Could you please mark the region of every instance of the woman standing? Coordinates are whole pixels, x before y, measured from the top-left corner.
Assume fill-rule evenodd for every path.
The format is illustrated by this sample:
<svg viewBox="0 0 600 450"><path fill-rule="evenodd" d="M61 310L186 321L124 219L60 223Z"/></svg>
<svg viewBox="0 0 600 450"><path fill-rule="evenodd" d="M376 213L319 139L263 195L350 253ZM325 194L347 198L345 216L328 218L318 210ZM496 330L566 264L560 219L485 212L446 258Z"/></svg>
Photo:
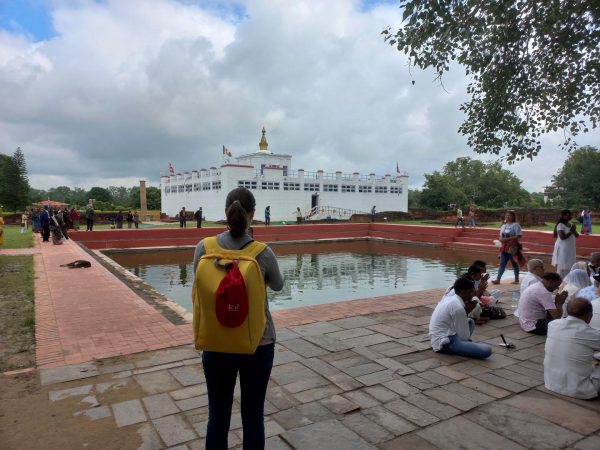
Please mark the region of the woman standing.
<svg viewBox="0 0 600 450"><path fill-rule="evenodd" d="M33 209L31 214L32 218L32 225L33 231L34 233L38 233L41 231L40 216L41 213L40 208L38 208L34 210Z"/></svg>
<svg viewBox="0 0 600 450"><path fill-rule="evenodd" d="M576 240L579 236L576 230L576 225L571 223L572 213L568 210L562 210L560 219L557 222L554 229L554 236L556 239L551 263L557 268L557 271L563 279L569 272L576 259Z"/></svg>
<svg viewBox="0 0 600 450"><path fill-rule="evenodd" d="M270 209L270 204L268 207L267 205L264 212L265 218L265 225L268 226L270 225L270 220L271 216Z"/></svg>
<svg viewBox="0 0 600 450"><path fill-rule="evenodd" d="M581 234L583 234L588 235L592 233L592 225L591 214L589 208L586 208L582 213L582 223Z"/></svg>
<svg viewBox="0 0 600 450"><path fill-rule="evenodd" d="M496 279L491 282L498 285L509 261L512 265L514 274L514 280L513 284L519 284L519 265L518 260L522 257L520 245L519 241L522 235L522 231L521 227L516 221L516 216L514 212L509 210L505 215L505 223L501 226L499 241L501 242L500 253L500 265Z"/></svg>
<svg viewBox="0 0 600 450"><path fill-rule="evenodd" d="M266 300L265 305L266 324L262 338L255 352L251 354L228 353L212 351L202 351L202 362L207 385L209 404L209 413L206 437L206 449L227 449L234 390L238 373L240 377L241 399L241 413L243 425L243 449L263 449L265 444L264 415L264 405L268 383L274 359L275 329ZM250 189L238 188L231 191L226 198L225 211L227 219L228 230L216 236L216 243L221 249L232 251L240 250L252 245L253 239L248 233L255 211L255 199ZM276 257L269 247L265 247L256 257L266 284L276 292L283 288L283 280ZM201 258L207 251L204 238L197 246L194 257L194 270L197 280L203 276L202 265L198 265ZM247 291L252 291L248 286Z"/></svg>

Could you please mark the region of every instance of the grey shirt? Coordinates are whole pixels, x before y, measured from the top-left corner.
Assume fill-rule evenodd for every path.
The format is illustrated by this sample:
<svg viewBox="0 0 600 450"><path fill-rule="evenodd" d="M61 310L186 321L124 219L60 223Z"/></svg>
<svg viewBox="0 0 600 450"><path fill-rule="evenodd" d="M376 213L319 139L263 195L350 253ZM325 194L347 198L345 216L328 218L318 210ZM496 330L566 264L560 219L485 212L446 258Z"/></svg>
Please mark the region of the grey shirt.
<svg viewBox="0 0 600 450"><path fill-rule="evenodd" d="M276 257L272 250L267 246L256 258L265 280L266 285L275 291L279 291L283 288L284 280L281 274ZM239 238L233 238L230 233L227 231L216 236L219 245L225 249L234 250L238 250L252 240L250 236L246 234ZM264 334L259 345L265 345L275 342L275 327L269 310L268 299L265 303L267 322ZM202 239L198 244L195 251L193 262L194 270L195 275L197 266L200 259L205 253L204 241Z"/></svg>

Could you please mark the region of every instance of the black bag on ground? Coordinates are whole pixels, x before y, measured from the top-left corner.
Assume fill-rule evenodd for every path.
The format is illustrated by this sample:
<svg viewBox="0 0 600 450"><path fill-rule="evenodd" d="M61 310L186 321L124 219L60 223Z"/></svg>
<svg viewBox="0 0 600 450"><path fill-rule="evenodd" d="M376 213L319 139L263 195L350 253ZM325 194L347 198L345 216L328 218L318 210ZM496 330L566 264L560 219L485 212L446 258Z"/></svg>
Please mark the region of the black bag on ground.
<svg viewBox="0 0 600 450"><path fill-rule="evenodd" d="M480 317L486 317L491 320L504 319L506 318L506 313L501 307L495 306L485 305L482 310Z"/></svg>

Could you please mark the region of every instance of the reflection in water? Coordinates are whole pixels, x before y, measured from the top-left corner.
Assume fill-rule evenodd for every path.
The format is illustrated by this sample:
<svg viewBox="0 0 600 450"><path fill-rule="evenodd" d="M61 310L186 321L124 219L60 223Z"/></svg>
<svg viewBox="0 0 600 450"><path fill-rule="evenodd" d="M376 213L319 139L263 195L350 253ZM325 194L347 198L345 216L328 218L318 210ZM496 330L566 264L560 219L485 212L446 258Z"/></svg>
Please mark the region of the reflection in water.
<svg viewBox="0 0 600 450"><path fill-rule="evenodd" d="M273 245L273 249L278 256L279 265L286 281L282 292L267 291L272 310L362 298L450 286L458 276L465 272L469 264L476 259L486 259L493 267L496 256L445 249L376 243L363 241L350 243L332 243L297 245ZM192 251L178 251L139 253L123 253L110 255L113 259L158 290L191 311L191 291L193 282Z"/></svg>

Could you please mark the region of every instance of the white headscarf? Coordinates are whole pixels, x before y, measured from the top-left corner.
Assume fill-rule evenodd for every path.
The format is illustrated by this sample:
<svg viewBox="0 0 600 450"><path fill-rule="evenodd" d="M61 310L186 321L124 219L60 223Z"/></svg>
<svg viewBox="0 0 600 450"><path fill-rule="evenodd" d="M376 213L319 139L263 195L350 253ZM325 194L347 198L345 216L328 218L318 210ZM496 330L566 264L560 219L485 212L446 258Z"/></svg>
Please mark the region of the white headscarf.
<svg viewBox="0 0 600 450"><path fill-rule="evenodd" d="M589 276L586 270L580 269L575 269L570 272L565 278L566 285L578 287L576 288L580 289L588 286L591 284L590 281Z"/></svg>

